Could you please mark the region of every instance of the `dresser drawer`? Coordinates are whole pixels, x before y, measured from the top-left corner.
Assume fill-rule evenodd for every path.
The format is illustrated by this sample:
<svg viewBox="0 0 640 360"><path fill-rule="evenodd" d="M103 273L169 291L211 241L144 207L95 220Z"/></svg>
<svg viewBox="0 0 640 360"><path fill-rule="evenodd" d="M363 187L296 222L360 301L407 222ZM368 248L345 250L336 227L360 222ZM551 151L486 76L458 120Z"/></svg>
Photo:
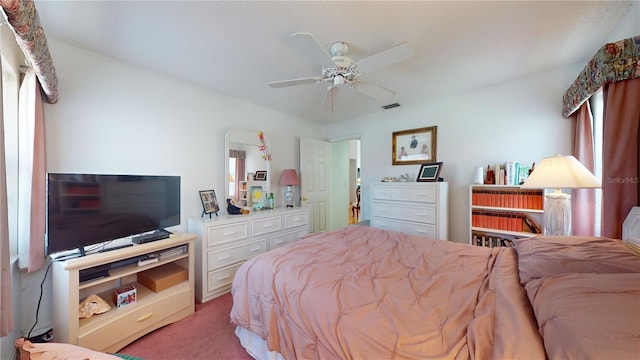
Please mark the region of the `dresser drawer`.
<svg viewBox="0 0 640 360"><path fill-rule="evenodd" d="M435 186L429 186L425 185L419 186L398 186L374 184L372 187L372 198L375 199L401 201L419 202L430 203L435 203L437 200L437 190Z"/></svg>
<svg viewBox="0 0 640 360"><path fill-rule="evenodd" d="M172 294L168 296L158 297L157 301L146 301L142 303L133 304L121 309L111 309L110 311L121 312L122 316L115 316L105 323L87 330L86 333L81 327L78 339L78 345L98 350L106 349L131 336L153 326L184 309L188 308L192 303L192 293L188 283L184 282L171 289ZM131 311L126 307L135 307L139 307Z"/></svg>
<svg viewBox="0 0 640 360"><path fill-rule="evenodd" d="M208 270L212 270L242 261L261 253L266 252L266 240L261 240L227 248L214 250L208 252Z"/></svg>
<svg viewBox="0 0 640 360"><path fill-rule="evenodd" d="M207 277L207 292L211 292L221 287L230 286L236 273L239 268L243 263L240 263L230 266L217 270L208 272Z"/></svg>
<svg viewBox="0 0 640 360"><path fill-rule="evenodd" d="M207 231L207 247L212 247L225 244L231 242L248 238L248 226L247 222L241 222L239 223L235 223L223 225L208 227L206 231Z"/></svg>
<svg viewBox="0 0 640 360"><path fill-rule="evenodd" d="M434 206L407 206L384 203L373 202L371 208L372 216L377 217L383 217L431 224L436 224L436 210Z"/></svg>
<svg viewBox="0 0 640 360"><path fill-rule="evenodd" d="M417 235L427 237L432 239L436 239L436 226L432 224L425 224L408 222L393 220L382 218L373 217L371 220L371 226L377 228L394 231L402 232L413 235Z"/></svg>
<svg viewBox="0 0 640 360"><path fill-rule="evenodd" d="M284 228L287 229L304 225L308 225L309 221L308 220L308 212L306 212L302 213L288 214L284 216Z"/></svg>
<svg viewBox="0 0 640 360"><path fill-rule="evenodd" d="M253 220L252 223L252 236L258 236L282 230L282 223L280 215L275 217L271 217Z"/></svg>
<svg viewBox="0 0 640 360"><path fill-rule="evenodd" d="M274 236L269 239L269 251L279 247L286 245L295 241L307 235L309 231L305 230L304 231L300 231L279 235Z"/></svg>

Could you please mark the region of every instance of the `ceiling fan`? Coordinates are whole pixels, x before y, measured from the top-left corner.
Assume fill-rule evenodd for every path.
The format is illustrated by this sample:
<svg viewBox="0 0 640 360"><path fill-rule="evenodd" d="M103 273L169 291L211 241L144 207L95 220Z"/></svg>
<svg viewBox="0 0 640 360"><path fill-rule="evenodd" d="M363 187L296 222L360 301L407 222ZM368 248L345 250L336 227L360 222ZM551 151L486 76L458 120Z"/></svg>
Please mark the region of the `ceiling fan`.
<svg viewBox="0 0 640 360"><path fill-rule="evenodd" d="M323 99L321 109L326 110L333 110L335 98L340 88L346 84L351 88L360 93L379 100L391 100L396 93L385 88L371 84L361 80L361 76L366 73L410 58L414 55L414 51L406 41L392 47L364 58L356 62L348 56L349 46L344 42L333 42L328 54L311 33L298 32L291 37L304 52L314 57L322 68L321 75L317 76L269 82L269 86L276 88L310 84L329 83Z"/></svg>

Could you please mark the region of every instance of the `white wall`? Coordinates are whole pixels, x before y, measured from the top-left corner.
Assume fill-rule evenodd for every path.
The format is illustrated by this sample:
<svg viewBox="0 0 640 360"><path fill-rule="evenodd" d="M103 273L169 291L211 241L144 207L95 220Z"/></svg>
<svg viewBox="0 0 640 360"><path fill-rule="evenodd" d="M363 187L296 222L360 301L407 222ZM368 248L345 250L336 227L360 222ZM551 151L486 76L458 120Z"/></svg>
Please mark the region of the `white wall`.
<svg viewBox="0 0 640 360"><path fill-rule="evenodd" d="M398 176L407 172L414 178L419 170L419 165L391 166L391 132L434 125L438 126L437 151L437 160L445 162L441 176L450 183L449 205L450 209L450 240L467 243L469 234L469 186L473 179L473 169L478 166L485 166L512 160L529 164L544 157L558 153L567 154L571 152L571 123L562 116L562 96L586 64L589 58L581 62L470 92L432 101L426 100L424 105L415 107L402 107L345 122L325 125L326 139L361 138L362 219L368 219L370 214L368 193L370 184L386 176ZM640 35L640 1L634 1L624 18L609 34L606 41L610 42Z"/></svg>
<svg viewBox="0 0 640 360"><path fill-rule="evenodd" d="M606 42L614 42L628 38L636 36L640 36L640 1L637 0L632 2L632 4L627 13L621 22L617 24L608 37Z"/></svg>
<svg viewBox="0 0 640 360"><path fill-rule="evenodd" d="M512 160L529 164L556 153L568 154L571 149L571 123L561 115L563 93L575 78L582 65L577 65L529 76L483 89L430 102L418 107L399 107L379 114L325 126L326 135L330 139L348 136L359 137L361 141L361 162L363 219L369 219L369 185L386 176L398 176L407 172L414 179L421 165L391 166L391 132L429 126L437 126L437 160L444 162L441 175L450 185L449 205L450 209L450 241L468 242L469 221L468 217L469 187L473 179L473 169L478 166L485 166Z"/></svg>
<svg viewBox="0 0 640 360"><path fill-rule="evenodd" d="M226 177L224 173L224 141L226 128L261 129L269 139L273 172L278 175L283 168L298 168L298 136L313 137L322 132L319 126L236 99L228 97L90 52L48 38L59 81L59 103L45 105L47 172L181 175L182 224L174 230L185 231L188 217L200 216L202 208L197 190L214 189L218 195L224 193ZM33 325L43 272L22 275L22 320L17 323L23 334ZM52 327L50 273L39 315L39 328L46 330ZM276 174L272 189L279 191ZM32 335L40 334L35 329Z"/></svg>
<svg viewBox="0 0 640 360"><path fill-rule="evenodd" d="M225 130L232 127L261 130L268 136L273 160L272 169L276 174L283 168L297 168L297 136L312 136L320 132L319 126L236 99L216 94L206 90L55 41L49 40L58 75L60 94L58 104L46 105L47 171L54 172L153 174L180 175L182 179L182 230L186 229L186 218L200 215L201 208L197 190L214 188L218 194L223 194L226 177L224 173L224 142Z"/></svg>

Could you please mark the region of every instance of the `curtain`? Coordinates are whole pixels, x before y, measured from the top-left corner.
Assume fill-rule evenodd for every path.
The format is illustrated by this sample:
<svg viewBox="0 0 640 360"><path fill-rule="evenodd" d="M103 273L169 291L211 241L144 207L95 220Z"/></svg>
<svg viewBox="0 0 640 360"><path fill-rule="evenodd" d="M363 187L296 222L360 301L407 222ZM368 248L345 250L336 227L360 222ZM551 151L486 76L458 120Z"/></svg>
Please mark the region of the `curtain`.
<svg viewBox="0 0 640 360"><path fill-rule="evenodd" d="M577 111L573 113L571 117L574 121L573 155L589 170L593 173L595 169L594 156L593 127L593 120L589 102L584 102ZM596 231L595 226L596 212L595 205L595 189L574 189L572 196L572 231L573 235L586 236L594 236Z"/></svg>
<svg viewBox="0 0 640 360"><path fill-rule="evenodd" d="M44 31L39 19L33 0L0 0L0 4L6 15L6 17L16 36L16 40L29 62L34 68L48 103L56 103L58 100L58 82L55 68L50 55Z"/></svg>
<svg viewBox="0 0 640 360"><path fill-rule="evenodd" d="M11 291L12 287L10 255L8 212L6 173L4 135L4 121L0 121L0 315L0 337L6 336L14 329L12 295ZM0 61L0 119L4 119L2 112L2 70Z"/></svg>
<svg viewBox="0 0 640 360"><path fill-rule="evenodd" d="M19 241L19 266L31 272L37 271L44 266L45 260L44 248L45 230L46 179L43 105L34 69L29 68L25 75L19 93L19 185L18 235Z"/></svg>
<svg viewBox="0 0 640 360"><path fill-rule="evenodd" d="M640 130L640 78L607 84L604 88L603 153L603 213L602 236L616 238L621 238L623 221L632 207L638 203L640 181L639 166L639 139L638 134Z"/></svg>
<svg viewBox="0 0 640 360"><path fill-rule="evenodd" d="M235 199L240 199L240 190L239 182L242 181L246 180L245 177L245 159L244 157L242 158L237 158L236 161L236 170L234 179L235 183Z"/></svg>

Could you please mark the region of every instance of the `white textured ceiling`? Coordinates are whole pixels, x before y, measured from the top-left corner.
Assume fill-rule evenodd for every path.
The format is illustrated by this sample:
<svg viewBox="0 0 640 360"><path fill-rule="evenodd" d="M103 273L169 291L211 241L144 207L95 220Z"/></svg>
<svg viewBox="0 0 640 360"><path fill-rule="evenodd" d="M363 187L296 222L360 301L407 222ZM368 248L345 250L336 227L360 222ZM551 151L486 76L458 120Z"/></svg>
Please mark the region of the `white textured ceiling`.
<svg viewBox="0 0 640 360"><path fill-rule="evenodd" d="M395 101L404 106L422 103L433 98L487 86L540 71L588 60L603 44L607 37L629 8L631 1L424 1L417 2L371 1L346 2L306 1L72 1L36 0L36 6L47 37L133 64L307 120L327 122L338 121L382 111L381 106ZM417 54L411 59L364 75L362 79L397 92L393 101L380 102L345 88L341 89L334 111L320 111L320 105L327 85L314 84L278 89L270 88L266 82L319 75L321 70L310 58L292 46L290 35L297 32L310 32L328 49L334 41L343 41L349 44L351 57L357 60L403 41L408 41Z"/></svg>

